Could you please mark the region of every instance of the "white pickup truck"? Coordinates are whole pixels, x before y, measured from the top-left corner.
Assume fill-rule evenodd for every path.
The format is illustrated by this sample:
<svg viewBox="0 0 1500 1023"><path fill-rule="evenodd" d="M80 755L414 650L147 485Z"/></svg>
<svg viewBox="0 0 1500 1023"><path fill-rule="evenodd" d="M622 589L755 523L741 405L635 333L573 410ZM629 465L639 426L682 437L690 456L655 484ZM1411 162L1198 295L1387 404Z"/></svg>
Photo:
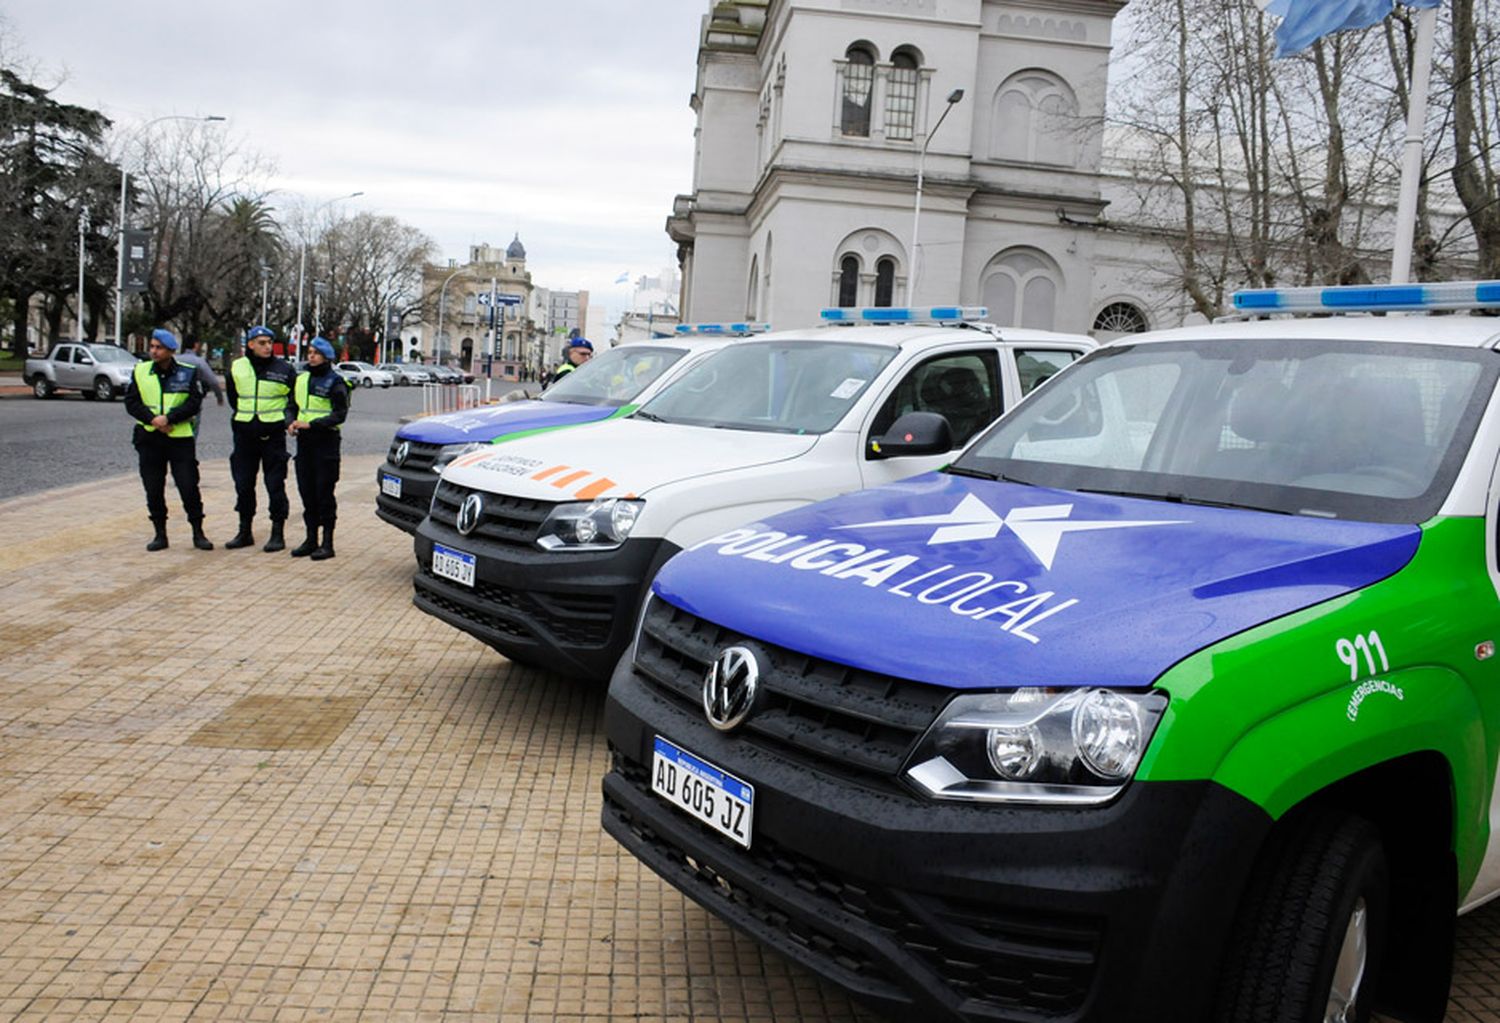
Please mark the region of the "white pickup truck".
<svg viewBox="0 0 1500 1023"><path fill-rule="evenodd" d="M46 358L29 358L24 362L23 380L38 399L46 399L63 390L80 391L86 399L109 401L124 393L138 359L128 351L116 345L100 343L61 343L54 346Z"/></svg>

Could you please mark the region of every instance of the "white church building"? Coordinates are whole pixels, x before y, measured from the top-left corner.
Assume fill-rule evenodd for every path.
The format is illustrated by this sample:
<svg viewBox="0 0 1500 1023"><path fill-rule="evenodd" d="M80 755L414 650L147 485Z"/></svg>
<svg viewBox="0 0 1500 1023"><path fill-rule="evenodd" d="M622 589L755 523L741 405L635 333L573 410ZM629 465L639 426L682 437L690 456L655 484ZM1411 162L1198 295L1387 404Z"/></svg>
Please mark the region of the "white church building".
<svg viewBox="0 0 1500 1023"><path fill-rule="evenodd" d="M1096 230L1109 196L1101 165L1105 92L1113 22L1124 0L723 0L704 18L693 103L697 116L693 193L677 197L666 228L680 250L683 320L754 319L789 327L814 322L819 308L832 305L985 305L994 323L1104 335L1176 324L1181 318L1171 299L1132 288L1133 269L1152 256L1139 239Z"/></svg>

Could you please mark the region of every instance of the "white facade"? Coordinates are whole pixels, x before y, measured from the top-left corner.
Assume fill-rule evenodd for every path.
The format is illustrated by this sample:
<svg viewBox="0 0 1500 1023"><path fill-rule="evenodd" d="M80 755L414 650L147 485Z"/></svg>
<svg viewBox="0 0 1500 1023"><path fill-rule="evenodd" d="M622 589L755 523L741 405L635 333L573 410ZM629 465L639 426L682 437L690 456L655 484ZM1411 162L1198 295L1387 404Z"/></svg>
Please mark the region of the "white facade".
<svg viewBox="0 0 1500 1023"><path fill-rule="evenodd" d="M693 104L698 116L693 194L677 198L667 230L680 247L684 321L768 320L779 328L811 323L824 305L957 304L989 306L991 319L1001 324L1084 332L1103 321L1161 326L1171 306L1133 269L1165 252L1096 228L1108 199L1101 169L1102 124L1113 20L1123 0L742 0L716 4L704 23ZM919 162L923 180L919 227L913 224ZM912 279L914 225L919 258ZM942 116L955 89L964 95Z"/></svg>

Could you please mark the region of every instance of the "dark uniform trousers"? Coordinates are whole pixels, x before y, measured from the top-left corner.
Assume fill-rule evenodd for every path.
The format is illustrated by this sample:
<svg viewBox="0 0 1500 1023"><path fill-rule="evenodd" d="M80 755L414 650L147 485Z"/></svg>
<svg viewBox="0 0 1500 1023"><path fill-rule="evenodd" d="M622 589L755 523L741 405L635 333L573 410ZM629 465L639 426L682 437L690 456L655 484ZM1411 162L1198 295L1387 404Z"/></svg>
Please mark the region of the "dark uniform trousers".
<svg viewBox="0 0 1500 1023"><path fill-rule="evenodd" d="M234 445L230 458L230 467L237 495L236 511L242 519L254 518L257 504L256 483L263 470L270 517L273 522L284 521L289 515L289 505L286 490L289 456L287 449L284 423L265 423L252 421L248 423L232 422Z"/></svg>
<svg viewBox="0 0 1500 1023"><path fill-rule="evenodd" d="M296 476L298 489L303 507L303 520L309 532L321 527L333 527L336 522L335 487L340 475L341 437L338 431L308 429L297 434Z"/></svg>
<svg viewBox="0 0 1500 1023"><path fill-rule="evenodd" d="M138 425L134 429L133 442L138 454L139 473L145 490L149 516L154 523L166 523L168 516L165 494L165 484L169 467L189 522L200 523L204 515L199 485L200 478L194 437L171 438L158 431L148 431Z"/></svg>

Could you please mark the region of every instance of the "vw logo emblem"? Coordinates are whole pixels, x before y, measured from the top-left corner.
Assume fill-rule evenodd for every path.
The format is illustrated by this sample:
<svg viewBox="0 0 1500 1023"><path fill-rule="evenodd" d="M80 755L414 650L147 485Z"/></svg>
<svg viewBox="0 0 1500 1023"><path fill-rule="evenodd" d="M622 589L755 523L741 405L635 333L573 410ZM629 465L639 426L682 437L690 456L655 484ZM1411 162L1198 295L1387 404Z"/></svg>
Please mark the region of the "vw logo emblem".
<svg viewBox="0 0 1500 1023"><path fill-rule="evenodd" d="M398 467L403 467L410 453L410 443L404 440L396 447L393 459L393 464Z"/></svg>
<svg viewBox="0 0 1500 1023"><path fill-rule="evenodd" d="M712 726L721 731L731 731L745 720L753 706L758 688L760 668L754 652L743 646L732 646L721 651L706 673L702 698L705 715Z"/></svg>
<svg viewBox="0 0 1500 1023"><path fill-rule="evenodd" d="M459 533L466 536L472 533L480 521L483 506L481 496L477 493L471 493L461 504L457 517L456 526Z"/></svg>

